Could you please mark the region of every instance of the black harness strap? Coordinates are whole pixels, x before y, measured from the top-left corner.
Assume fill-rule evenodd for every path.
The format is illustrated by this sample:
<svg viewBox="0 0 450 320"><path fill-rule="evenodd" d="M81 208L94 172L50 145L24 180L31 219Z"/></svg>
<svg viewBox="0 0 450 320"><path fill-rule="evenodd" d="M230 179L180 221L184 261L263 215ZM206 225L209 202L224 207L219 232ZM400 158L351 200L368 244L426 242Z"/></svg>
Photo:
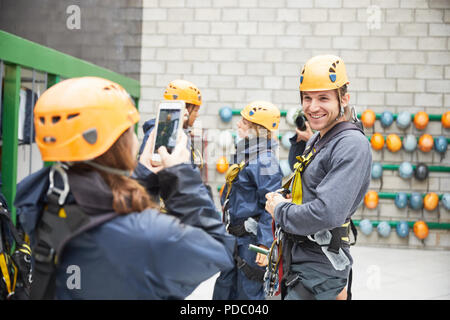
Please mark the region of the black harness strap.
<svg viewBox="0 0 450 320"><path fill-rule="evenodd" d="M93 217L84 213L78 205L72 204L61 206L58 203L58 196L52 193L48 195L48 205L42 214L39 224L36 230L36 243L32 250L35 263L33 270L33 282L31 288L31 299L54 299L55 287L55 273L58 262L61 258L66 244L72 239L83 232L87 231L104 223L112 219L118 215L117 213L110 213Z"/></svg>
<svg viewBox="0 0 450 320"><path fill-rule="evenodd" d="M231 234L237 237L241 237L249 235L252 235L252 233L249 233L245 228L245 222L248 218L244 220L243 220L240 222L232 225L228 225L227 231ZM258 215L259 216L249 217L255 220L257 223L260 219L260 216Z"/></svg>
<svg viewBox="0 0 450 320"><path fill-rule="evenodd" d="M264 281L265 270L250 265L243 259L236 254L235 258L236 262L237 268L243 272L247 278L253 281L261 282L265 282Z"/></svg>

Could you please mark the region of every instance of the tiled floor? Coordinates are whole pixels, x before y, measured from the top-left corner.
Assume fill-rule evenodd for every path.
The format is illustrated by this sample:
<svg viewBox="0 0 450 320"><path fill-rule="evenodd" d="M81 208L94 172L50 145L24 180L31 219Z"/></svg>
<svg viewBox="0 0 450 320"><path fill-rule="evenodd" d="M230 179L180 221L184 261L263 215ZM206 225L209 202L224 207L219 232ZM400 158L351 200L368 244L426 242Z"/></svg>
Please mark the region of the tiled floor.
<svg viewBox="0 0 450 320"><path fill-rule="evenodd" d="M353 270L353 296L354 300L404 299L408 300L419 299L429 299L450 300L450 251L436 250L401 249L355 246L351 250L354 261ZM204 300L211 299L216 275L202 284L186 299L193 299Z"/></svg>

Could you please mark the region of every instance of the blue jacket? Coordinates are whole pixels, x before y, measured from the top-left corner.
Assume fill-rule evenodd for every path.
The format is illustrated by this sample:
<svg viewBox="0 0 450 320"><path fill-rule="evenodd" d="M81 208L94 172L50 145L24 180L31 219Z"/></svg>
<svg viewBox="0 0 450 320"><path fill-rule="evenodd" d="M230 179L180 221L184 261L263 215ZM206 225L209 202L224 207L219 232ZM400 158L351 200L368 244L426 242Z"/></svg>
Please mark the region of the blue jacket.
<svg viewBox="0 0 450 320"><path fill-rule="evenodd" d="M160 192L169 214L163 214L154 209L119 216L104 224L81 234L68 243L57 267L56 282L56 299L184 299L203 281L220 271L227 270L234 267L233 254L235 239L227 234L221 222L201 180L199 172L186 163L160 171L158 176ZM39 215L46 202L49 168L44 168L19 183L15 203L19 220L33 243L35 230ZM112 192L98 173L92 171L88 174L74 174L69 171L69 183L71 187L71 194L67 201L76 201L89 216L112 211ZM80 289L70 289L68 285L72 272L71 266L77 266L81 276ZM139 176L140 181L145 181L146 177Z"/></svg>
<svg viewBox="0 0 450 320"><path fill-rule="evenodd" d="M144 135L143 141L140 147L139 154L139 155L142 154L143 151L146 143L149 137L149 136L153 129L155 125L156 119L149 119L151 120L147 120L143 125L143 129Z"/></svg>
<svg viewBox="0 0 450 320"><path fill-rule="evenodd" d="M266 198L265 197L266 193L274 191L281 188L282 174L278 160L273 149L277 146L275 141L271 140L267 141L269 145L265 147L266 139L261 143L252 143L245 140L241 140L237 147L237 153L231 163L240 163L247 156L250 161L239 173L232 185L230 193L228 198L229 202L230 225L241 223L251 217L259 217L257 235L254 244L270 247L273 241L272 226L272 217L265 209ZM223 206L228 189L226 185L223 191L221 201ZM238 244L246 243L249 239L238 238Z"/></svg>

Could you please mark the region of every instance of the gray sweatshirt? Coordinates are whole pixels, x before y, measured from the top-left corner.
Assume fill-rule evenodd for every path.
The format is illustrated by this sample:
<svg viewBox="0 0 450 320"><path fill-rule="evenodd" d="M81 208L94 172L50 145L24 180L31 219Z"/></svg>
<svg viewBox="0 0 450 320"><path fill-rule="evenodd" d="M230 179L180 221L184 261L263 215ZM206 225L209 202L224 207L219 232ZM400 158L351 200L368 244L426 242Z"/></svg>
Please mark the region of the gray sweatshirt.
<svg viewBox="0 0 450 320"><path fill-rule="evenodd" d="M275 220L286 232L301 235L310 235L322 230L335 228L347 222L357 209L369 187L372 161L372 154L368 140L361 132L354 130L346 130L333 137L320 151L310 163L302 175L302 206L284 202L277 205L274 212ZM304 264L330 276L347 277L351 265L342 271L336 271L320 248L303 248L294 244L292 251L292 264ZM352 259L348 248L343 248L344 251L352 264ZM308 146L319 133L318 132L308 141Z"/></svg>

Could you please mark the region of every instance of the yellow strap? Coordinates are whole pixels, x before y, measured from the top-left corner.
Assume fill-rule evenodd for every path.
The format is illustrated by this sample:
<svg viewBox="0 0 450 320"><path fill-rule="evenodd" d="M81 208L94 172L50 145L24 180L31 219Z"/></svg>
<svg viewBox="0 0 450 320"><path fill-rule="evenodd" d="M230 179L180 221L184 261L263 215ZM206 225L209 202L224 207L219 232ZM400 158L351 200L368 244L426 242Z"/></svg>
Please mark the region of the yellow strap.
<svg viewBox="0 0 450 320"><path fill-rule="evenodd" d="M168 212L165 206L163 199L160 196L160 206L159 211L162 213L166 213Z"/></svg>
<svg viewBox="0 0 450 320"><path fill-rule="evenodd" d="M191 148L192 156L195 165L196 164L199 168L200 169L202 169L204 164L202 155L201 154L198 150Z"/></svg>
<svg viewBox="0 0 450 320"><path fill-rule="evenodd" d="M239 164L234 164L229 167L225 175L225 178L227 186L227 193L225 199L227 199L230 193L232 185L233 182L239 173L245 165L245 161L243 161Z"/></svg>
<svg viewBox="0 0 450 320"><path fill-rule="evenodd" d="M14 277L13 284L11 290L11 292L14 292L15 291L16 283L17 279L18 271L17 267L13 264L14 272Z"/></svg>
<svg viewBox="0 0 450 320"><path fill-rule="evenodd" d="M302 189L301 172L297 170L296 170L292 187L292 201L293 203L298 205L302 204Z"/></svg>
<svg viewBox="0 0 450 320"><path fill-rule="evenodd" d="M61 207L58 213L58 216L61 218L67 218L67 214L63 207Z"/></svg>
<svg viewBox="0 0 450 320"><path fill-rule="evenodd" d="M292 201L293 203L298 205L302 204L302 187L301 174L312 159L315 149L307 155L305 156L298 156L297 158L298 162L294 165L294 174L292 178L293 179L292 186Z"/></svg>
<svg viewBox="0 0 450 320"><path fill-rule="evenodd" d="M9 294L12 292L11 282L8 268L7 263L7 256L3 253L1 253L0 256L0 267L2 271L3 277L5 281L7 290Z"/></svg>
<svg viewBox="0 0 450 320"><path fill-rule="evenodd" d="M343 237L341 237L341 240L348 242L350 242L350 238L347 236ZM347 227L347 229L350 223L350 220L349 222L342 224L341 227Z"/></svg>

